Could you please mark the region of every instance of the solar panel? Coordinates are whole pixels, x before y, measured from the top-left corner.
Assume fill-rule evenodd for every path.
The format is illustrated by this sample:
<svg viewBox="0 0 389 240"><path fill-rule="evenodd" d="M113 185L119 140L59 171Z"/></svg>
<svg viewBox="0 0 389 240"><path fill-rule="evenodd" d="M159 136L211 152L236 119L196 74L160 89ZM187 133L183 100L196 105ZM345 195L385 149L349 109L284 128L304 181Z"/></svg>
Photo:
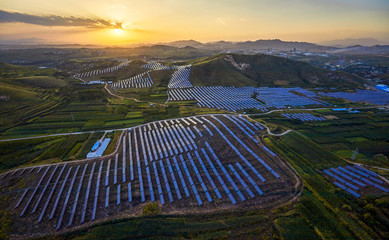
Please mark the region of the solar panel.
<svg viewBox="0 0 389 240"><path fill-rule="evenodd" d="M253 156L266 168L277 178L280 178L280 176L269 166L257 155L245 144L241 141L241 139L234 134L224 123L214 116L210 116L213 118L221 124L230 134L232 136L251 154ZM208 120L209 123L214 126L214 128L218 130L218 128L212 123ZM218 132L221 133L220 129ZM205 120L207 120L206 118Z"/></svg>
<svg viewBox="0 0 389 240"><path fill-rule="evenodd" d="M236 172L236 171L230 163L229 165L228 165L230 169L238 180L249 195L252 198L254 198L254 195L251 190L240 176L238 172Z"/></svg>
<svg viewBox="0 0 389 240"><path fill-rule="evenodd" d="M80 223L84 223L85 219L85 216L87 205L90 192L91 185L94 171L96 163L95 161L92 166L91 172L90 173L88 182L87 189L84 202L83 209L82 211Z"/></svg>
<svg viewBox="0 0 389 240"><path fill-rule="evenodd" d="M66 166L66 164L64 164L57 178L55 183L54 184L50 193L43 208L39 218L38 220L38 224L41 221L47 208L52 196L59 181L60 177L61 177L64 170ZM21 198L15 208L19 205L22 198ZM28 189L27 189L23 196L21 197L25 197L24 196Z"/></svg>
<svg viewBox="0 0 389 240"><path fill-rule="evenodd" d="M171 148L170 143L166 137L166 133L163 133L165 132L161 129L157 129L157 131L159 131L164 143L165 143L166 147L166 150L169 152L170 156L173 156L172 146ZM166 157L168 157L167 155Z"/></svg>
<svg viewBox="0 0 389 240"><path fill-rule="evenodd" d="M20 215L19 216L19 217L23 216L28 207L32 200L34 196L41 184L43 180L50 168L50 166L46 168L46 170L40 179L36 187L35 187L33 192L25 206L22 211Z"/></svg>
<svg viewBox="0 0 389 240"><path fill-rule="evenodd" d="M222 164L219 159L214 152L208 143L206 141L207 148L210 150L211 154L218 164L220 168L223 172L230 183L242 201L243 201L247 200L245 198L238 187L237 186L225 168Z"/></svg>
<svg viewBox="0 0 389 240"><path fill-rule="evenodd" d="M168 129L164 128L163 130L168 138L169 139L169 143L174 151L176 155L177 154L179 153L177 149L178 149L178 146L175 145L175 143L169 133ZM171 154L172 156L174 155L172 154Z"/></svg>
<svg viewBox="0 0 389 240"><path fill-rule="evenodd" d="M159 178L158 173L158 172L155 162L153 162L153 165L155 177L157 184L160 200L162 205L165 203L164 200L162 189Z"/></svg>
<svg viewBox="0 0 389 240"><path fill-rule="evenodd" d="M189 154L191 153L187 153L188 158L189 157L191 165L194 170L202 188L207 198L208 202L212 202L212 199L208 193L208 189L207 188L203 182L203 181L200 174L194 161L191 155Z"/></svg>
<svg viewBox="0 0 389 240"><path fill-rule="evenodd" d="M111 159L109 159L108 162L106 171L105 186L108 186L109 182L109 175L110 171Z"/></svg>
<svg viewBox="0 0 389 240"><path fill-rule="evenodd" d="M190 195L189 191L188 190L185 182L184 179L183 175L182 175L180 167L177 161L175 156L173 156L173 160L175 164L176 169L180 179L182 185L185 193L188 198Z"/></svg>
<svg viewBox="0 0 389 240"><path fill-rule="evenodd" d="M117 180L118 166L118 154L116 154L115 157L115 161L114 176L114 184L117 184Z"/></svg>
<svg viewBox="0 0 389 240"><path fill-rule="evenodd" d="M236 163L236 165L238 168L249 181L259 194L260 195L264 194L263 193L263 192L258 186L255 182L244 169L239 163Z"/></svg>
<svg viewBox="0 0 389 240"><path fill-rule="evenodd" d="M105 203L105 207L106 209L109 205L109 192L110 188L109 185L106 189L106 194Z"/></svg>
<svg viewBox="0 0 389 240"><path fill-rule="evenodd" d="M96 181L96 183L95 194L93 207L91 220L93 221L95 218L96 211L97 207L98 196L99 194L99 190L101 175L102 171L103 161L100 162L100 163L98 175Z"/></svg>
<svg viewBox="0 0 389 240"><path fill-rule="evenodd" d="M205 125L203 125L203 128L207 130L207 132L211 135L209 136L213 136L214 135L210 129Z"/></svg>
<svg viewBox="0 0 389 240"><path fill-rule="evenodd" d="M263 150L264 148L271 156L275 157L277 155L275 153L270 150L270 149L265 146L263 146Z"/></svg>
<svg viewBox="0 0 389 240"><path fill-rule="evenodd" d="M149 166L146 166L147 180L148 178L149 189L151 201L153 202L155 201L154 192L153 190L151 177L150 173Z"/></svg>
<svg viewBox="0 0 389 240"><path fill-rule="evenodd" d="M347 190L346 188L346 191L358 198L360 197L360 194L359 194L348 188Z"/></svg>
<svg viewBox="0 0 389 240"><path fill-rule="evenodd" d="M120 195L120 190L121 186L119 183L117 186L117 205L119 205L121 200Z"/></svg>
<svg viewBox="0 0 389 240"><path fill-rule="evenodd" d="M172 179L173 181L173 185L174 185L177 197L180 201L181 197L182 199L179 187L174 174L172 167L170 163L169 159L166 159L168 166L169 171Z"/></svg>
<svg viewBox="0 0 389 240"><path fill-rule="evenodd" d="M72 167L70 167L66 176L65 177L65 178L61 186L60 190L58 194L55 202L50 215L49 218L50 219L52 219L56 210L57 206L59 201L64 188L68 178L72 169Z"/></svg>
<svg viewBox="0 0 389 240"><path fill-rule="evenodd" d="M236 116L228 116L234 120L248 131L251 135L255 135L255 132L248 126L247 126L246 122L242 121L242 119L241 119ZM258 130L256 126L252 124L251 126L255 127L254 129ZM229 115L225 115L223 116L227 116Z"/></svg>
<svg viewBox="0 0 389 240"><path fill-rule="evenodd" d="M353 172L365 177L369 177L369 175L361 171L350 166L346 166L346 168L352 171L353 171Z"/></svg>
<svg viewBox="0 0 389 240"><path fill-rule="evenodd" d="M32 212L33 214L36 211L39 204L44 195L46 190L49 185L50 182L59 166L60 165L56 164L54 169L46 183L36 203L35 204L33 209Z"/></svg>
<svg viewBox="0 0 389 240"><path fill-rule="evenodd" d="M371 171L356 164L354 164L355 167L364 172L374 177L378 177L378 174L375 173Z"/></svg>
<svg viewBox="0 0 389 240"><path fill-rule="evenodd" d="M192 188L192 192L193 191L195 195L199 206L203 204L203 203L199 195L198 194L197 188L196 187L193 181L189 171L185 162L181 154L179 157L181 161L181 163L184 168L184 170L189 181Z"/></svg>
<svg viewBox="0 0 389 240"><path fill-rule="evenodd" d="M335 181L334 184L343 190L346 190L347 188L338 182Z"/></svg>
<svg viewBox="0 0 389 240"><path fill-rule="evenodd" d="M122 181L123 183L126 182L126 145L127 147L126 143L126 139L127 138L123 137L123 146L122 163Z"/></svg>
<svg viewBox="0 0 389 240"><path fill-rule="evenodd" d="M138 149L139 151L138 147L136 135L137 135L135 130L134 132L135 144L136 154L138 169L138 174L140 186L141 198L141 202L144 202L145 200L144 190L143 185L143 181L142 177L141 168L140 159Z"/></svg>
<svg viewBox="0 0 389 240"><path fill-rule="evenodd" d="M163 177L165 184L166 189L168 193L169 201L172 202L173 202L173 199L171 191L169 184L168 179L166 175L166 174L162 160L158 163L160 163L161 171L162 171Z"/></svg>
<svg viewBox="0 0 389 240"><path fill-rule="evenodd" d="M16 205L15 208L17 208L20 204L24 198L29 189L27 188L24 192L19 200Z"/></svg>
<svg viewBox="0 0 389 240"><path fill-rule="evenodd" d="M71 212L71 215L69 219L68 225L67 225L68 227L71 226L74 216L78 202L79 197L81 190L81 189L85 175L88 165L89 164L85 164L85 166L81 176L79 184L77 189L75 198Z"/></svg>
<svg viewBox="0 0 389 240"><path fill-rule="evenodd" d="M72 189L78 172L80 167L81 166L77 166L76 170L73 177L69 188L67 194L65 198L65 201L63 205L62 210L60 214L60 215L56 228L57 231L60 228L62 221L67 205Z"/></svg>
<svg viewBox="0 0 389 240"><path fill-rule="evenodd" d="M201 138L203 137L203 136L199 129L195 126L193 126L193 127Z"/></svg>
<svg viewBox="0 0 389 240"><path fill-rule="evenodd" d="M128 184L128 201L131 202L132 200L131 184L131 183L130 181Z"/></svg>
<svg viewBox="0 0 389 240"><path fill-rule="evenodd" d="M207 178L215 193L220 200L222 197L220 193L212 179L209 173L200 156L196 150L195 153L195 154L203 170L206 175Z"/></svg>
<svg viewBox="0 0 389 240"><path fill-rule="evenodd" d="M133 181L134 179L133 164L132 152L131 137L131 132L129 132L128 137L129 154L130 170L130 180Z"/></svg>
<svg viewBox="0 0 389 240"><path fill-rule="evenodd" d="M206 152L204 148L200 149L207 160L209 165L210 165L212 170L217 177L217 178L219 182L222 186L225 192L229 198L232 203L235 204L236 202L236 201L232 195L229 190L226 186L223 180L220 176L218 172L214 166L211 160Z"/></svg>
<svg viewBox="0 0 389 240"><path fill-rule="evenodd" d="M374 188L375 187L387 193L388 191L389 193L389 190L385 188L378 184L374 184Z"/></svg>
<svg viewBox="0 0 389 240"><path fill-rule="evenodd" d="M238 126L239 129L244 132L245 136L246 135L256 143L259 143L258 140L255 139L254 136L249 133L236 121L232 118L226 115L222 115L231 121L237 126Z"/></svg>

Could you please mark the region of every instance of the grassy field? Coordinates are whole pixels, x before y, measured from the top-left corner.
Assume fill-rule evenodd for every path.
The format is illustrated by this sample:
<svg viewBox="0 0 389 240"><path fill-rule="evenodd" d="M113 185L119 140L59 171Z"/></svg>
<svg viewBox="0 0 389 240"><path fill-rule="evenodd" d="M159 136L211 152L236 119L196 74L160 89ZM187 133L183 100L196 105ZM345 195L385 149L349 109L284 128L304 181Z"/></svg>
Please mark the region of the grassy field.
<svg viewBox="0 0 389 240"><path fill-rule="evenodd" d="M356 199L342 190L336 188L325 179L317 170L321 170L333 166L343 165L347 163L335 155L327 151L319 145L311 141L307 138L297 133L291 133L281 138L273 137L267 139L268 145L282 156L287 158L303 179L305 189L301 198L295 207L297 215L306 221L303 225L311 226L318 238L331 239L382 239L389 237L388 204L388 197L384 195L380 196L364 196L360 199ZM278 223L279 227L282 228L286 235L293 235L298 227L291 228L291 223L283 219L282 224Z"/></svg>
<svg viewBox="0 0 389 240"><path fill-rule="evenodd" d="M50 137L25 140L21 140L8 142L0 142L0 171L3 171L17 167L26 166L31 166L41 164L45 164L78 159L82 159L86 158L86 154L88 153L95 142L102 137L103 133L99 133L83 134L66 136Z"/></svg>
<svg viewBox="0 0 389 240"><path fill-rule="evenodd" d="M359 153L354 161L380 167L389 167L389 136L387 133L389 130L389 112L377 109L366 109L357 114L352 114L345 112L335 112L331 110L319 110L311 113L317 116L331 116L332 120L328 120L320 122L302 122L298 120L289 120L281 116L278 112L256 118L269 126L273 126L272 130L277 128L282 128L282 131L289 129L299 130L299 132L333 153L345 159L350 159L356 148L358 148Z"/></svg>

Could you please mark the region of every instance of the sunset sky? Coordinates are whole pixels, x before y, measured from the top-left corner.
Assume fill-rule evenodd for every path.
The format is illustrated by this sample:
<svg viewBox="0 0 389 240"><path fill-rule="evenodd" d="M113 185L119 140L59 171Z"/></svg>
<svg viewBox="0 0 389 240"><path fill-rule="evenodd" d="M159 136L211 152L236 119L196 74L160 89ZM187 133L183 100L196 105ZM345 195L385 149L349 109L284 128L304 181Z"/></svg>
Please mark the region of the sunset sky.
<svg viewBox="0 0 389 240"><path fill-rule="evenodd" d="M389 41L389 0L227 0L198 0L194 1L176 0L34 0L0 0L0 40L28 39L33 42L97 44L114 45L137 43L152 43L188 39L192 39L204 42L222 40L239 41L276 38L289 41L300 41L317 42L336 39L349 38L374 38L384 41Z"/></svg>

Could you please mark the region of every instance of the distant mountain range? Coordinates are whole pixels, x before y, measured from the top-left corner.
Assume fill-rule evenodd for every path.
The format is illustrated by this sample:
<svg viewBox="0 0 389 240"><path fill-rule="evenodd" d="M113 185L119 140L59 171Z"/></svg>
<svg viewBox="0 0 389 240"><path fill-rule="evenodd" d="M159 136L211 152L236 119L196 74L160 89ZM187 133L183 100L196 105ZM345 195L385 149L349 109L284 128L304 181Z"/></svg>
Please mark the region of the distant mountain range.
<svg viewBox="0 0 389 240"><path fill-rule="evenodd" d="M313 43L290 41L284 41L277 39L249 41L237 42L221 41L204 43L193 40L182 40L171 42L155 44L134 44L123 46L113 46L109 47L96 45L68 44L54 44L40 43L41 39L31 38L33 39L5 40L0 40L0 49L25 49L48 48L70 48L109 49L127 49L131 52L137 52L152 57L156 52L162 54L167 52L171 53L177 51L185 54L177 58L208 56L213 54L222 52L251 53L265 53L272 50L279 51L297 51L304 52L350 54L359 55L389 55L389 45L376 45L370 46L370 44L377 43L386 43L372 38L354 39L349 39L329 41L324 43L333 44L333 46L323 45ZM346 47L340 47L340 43L347 45L353 43L363 43L350 45Z"/></svg>
<svg viewBox="0 0 389 240"><path fill-rule="evenodd" d="M372 38L348 38L346 39L340 39L328 41L319 42L320 45L331 46L339 48L343 48L356 45L365 46L370 47L368 46L383 45L389 45L389 42L382 41Z"/></svg>
<svg viewBox="0 0 389 240"><path fill-rule="evenodd" d="M330 41L326 43L334 43L334 46L322 45L305 42L283 41L278 39L268 40L263 40L239 42L232 42L222 41L206 43L202 43L194 40L183 40L166 43L161 43L161 45L169 46L178 48L191 47L197 49L219 51L224 51L224 52L241 50L244 51L259 51L264 50L291 51L295 50L305 52L321 52L352 54L360 54L389 55L389 44L372 38L364 38L362 39L350 39ZM344 46L338 45L343 42ZM349 46L345 43L351 44Z"/></svg>
<svg viewBox="0 0 389 240"><path fill-rule="evenodd" d="M183 40L166 43L162 43L164 45L176 47L192 47L200 49L215 50L270 50L272 49L282 51L287 51L294 50L305 51L322 52L336 49L333 47L328 47L306 42L296 42L284 41L277 39L270 40L258 40L254 41L234 42L221 41L215 42L203 43L193 40Z"/></svg>

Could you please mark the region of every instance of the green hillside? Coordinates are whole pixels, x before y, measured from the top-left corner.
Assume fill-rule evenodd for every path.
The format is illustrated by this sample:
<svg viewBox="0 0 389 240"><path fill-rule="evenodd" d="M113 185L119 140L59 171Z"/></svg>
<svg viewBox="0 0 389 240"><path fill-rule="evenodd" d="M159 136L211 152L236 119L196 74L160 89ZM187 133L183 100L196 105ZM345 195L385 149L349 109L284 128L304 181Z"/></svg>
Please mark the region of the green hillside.
<svg viewBox="0 0 389 240"><path fill-rule="evenodd" d="M185 64L193 64L190 77L191 84L205 86L213 86L217 85L228 86L293 86L316 87L343 87L354 88L363 87L364 80L347 73L341 72L332 72L318 68L303 62L294 61L284 58L260 54L255 55L223 54L219 54L211 57L200 58L185 62Z"/></svg>

